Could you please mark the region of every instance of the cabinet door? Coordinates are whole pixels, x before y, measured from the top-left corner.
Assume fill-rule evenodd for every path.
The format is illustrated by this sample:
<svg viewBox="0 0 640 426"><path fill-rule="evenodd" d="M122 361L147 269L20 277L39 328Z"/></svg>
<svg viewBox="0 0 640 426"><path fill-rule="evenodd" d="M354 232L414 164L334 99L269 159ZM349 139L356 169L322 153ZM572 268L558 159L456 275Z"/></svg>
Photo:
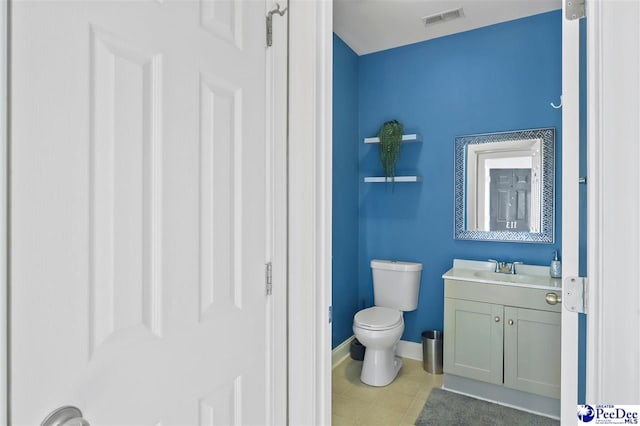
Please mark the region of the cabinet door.
<svg viewBox="0 0 640 426"><path fill-rule="evenodd" d="M445 298L444 351L444 372L491 383L502 384L503 376L503 306L499 305L463 300Z"/></svg>
<svg viewBox="0 0 640 426"><path fill-rule="evenodd" d="M511 388L554 398L560 398L561 358L560 348L561 336L561 313L510 307L505 307L504 312L505 325L504 342L504 386Z"/></svg>

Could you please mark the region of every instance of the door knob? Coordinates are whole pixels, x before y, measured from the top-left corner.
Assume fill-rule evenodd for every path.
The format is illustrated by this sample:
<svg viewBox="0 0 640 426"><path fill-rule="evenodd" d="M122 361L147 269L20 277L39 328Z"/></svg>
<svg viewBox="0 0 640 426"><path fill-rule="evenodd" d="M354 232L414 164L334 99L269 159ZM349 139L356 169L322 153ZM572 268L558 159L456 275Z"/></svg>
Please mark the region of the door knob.
<svg viewBox="0 0 640 426"><path fill-rule="evenodd" d="M562 297L554 292L547 292L545 298L546 302L551 305L555 305L562 302Z"/></svg>
<svg viewBox="0 0 640 426"><path fill-rule="evenodd" d="M76 407L70 406L64 406L55 410L48 415L41 424L41 426L90 426L89 422L83 418L81 410Z"/></svg>
<svg viewBox="0 0 640 426"><path fill-rule="evenodd" d="M511 318L508 322L509 325L513 325L514 323L514 322Z"/></svg>
<svg viewBox="0 0 640 426"><path fill-rule="evenodd" d="M500 322L500 317L498 316L497 315L494 319L495 322Z"/></svg>

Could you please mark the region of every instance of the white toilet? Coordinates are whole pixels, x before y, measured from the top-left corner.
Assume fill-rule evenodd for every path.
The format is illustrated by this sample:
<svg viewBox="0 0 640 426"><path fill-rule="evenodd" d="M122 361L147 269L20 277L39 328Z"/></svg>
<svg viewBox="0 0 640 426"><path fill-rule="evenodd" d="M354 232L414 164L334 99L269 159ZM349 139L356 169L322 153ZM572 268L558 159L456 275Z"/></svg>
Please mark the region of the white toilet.
<svg viewBox="0 0 640 426"><path fill-rule="evenodd" d="M355 315L353 327L354 335L366 348L361 375L361 382L373 386L386 386L394 380L402 365L401 359L395 356L397 345L404 330L403 311L414 311L417 307L422 264L416 263L382 260L372 260L371 265L373 276L374 298L374 306L360 311Z"/></svg>

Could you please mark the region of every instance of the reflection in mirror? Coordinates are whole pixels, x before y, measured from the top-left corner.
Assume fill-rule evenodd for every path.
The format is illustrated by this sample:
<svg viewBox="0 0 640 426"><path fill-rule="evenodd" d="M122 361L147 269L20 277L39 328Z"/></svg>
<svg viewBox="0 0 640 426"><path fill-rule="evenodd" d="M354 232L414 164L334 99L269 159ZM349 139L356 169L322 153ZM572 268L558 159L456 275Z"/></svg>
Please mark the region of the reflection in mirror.
<svg viewBox="0 0 640 426"><path fill-rule="evenodd" d="M540 197L532 194L539 194L541 161L541 139L519 141L491 142L467 145L467 229L485 231L516 231L539 232L540 226Z"/></svg>
<svg viewBox="0 0 640 426"><path fill-rule="evenodd" d="M460 239L536 242L553 242L553 197L554 129L538 129L532 130L456 137L456 175L455 238Z"/></svg>

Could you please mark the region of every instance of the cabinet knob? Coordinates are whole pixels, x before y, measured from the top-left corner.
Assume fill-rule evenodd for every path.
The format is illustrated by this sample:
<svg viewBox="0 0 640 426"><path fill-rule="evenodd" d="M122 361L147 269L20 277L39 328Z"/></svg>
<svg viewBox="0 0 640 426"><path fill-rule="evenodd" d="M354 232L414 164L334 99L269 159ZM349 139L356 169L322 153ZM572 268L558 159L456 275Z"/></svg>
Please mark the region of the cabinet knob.
<svg viewBox="0 0 640 426"><path fill-rule="evenodd" d="M559 295L554 292L550 292L546 293L545 298L546 302L551 305L556 305L557 303L561 303L562 300L561 295Z"/></svg>
<svg viewBox="0 0 640 426"><path fill-rule="evenodd" d="M497 315L494 319L495 322L500 322L500 317L498 316Z"/></svg>
<svg viewBox="0 0 640 426"><path fill-rule="evenodd" d="M514 323L514 322L511 318L508 322L509 325L513 325Z"/></svg>

